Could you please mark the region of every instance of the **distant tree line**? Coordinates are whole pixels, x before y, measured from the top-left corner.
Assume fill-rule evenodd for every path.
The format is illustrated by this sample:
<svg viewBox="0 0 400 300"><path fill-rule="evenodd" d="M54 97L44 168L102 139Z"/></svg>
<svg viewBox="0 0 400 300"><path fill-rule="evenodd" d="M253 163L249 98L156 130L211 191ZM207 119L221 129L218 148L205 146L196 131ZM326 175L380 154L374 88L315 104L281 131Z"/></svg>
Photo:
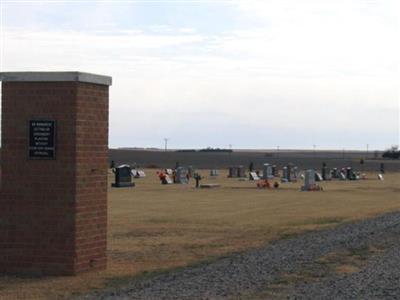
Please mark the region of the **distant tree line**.
<svg viewBox="0 0 400 300"><path fill-rule="evenodd" d="M213 153L217 152L221 153L222 152L226 153L230 153L234 151L230 149L212 148L206 148L204 149L197 150L193 149L186 149L176 150L176 152L209 152L213 152Z"/></svg>
<svg viewBox="0 0 400 300"><path fill-rule="evenodd" d="M391 148L385 151L382 155L383 158L396 159L400 159L400 151L398 146L392 146Z"/></svg>

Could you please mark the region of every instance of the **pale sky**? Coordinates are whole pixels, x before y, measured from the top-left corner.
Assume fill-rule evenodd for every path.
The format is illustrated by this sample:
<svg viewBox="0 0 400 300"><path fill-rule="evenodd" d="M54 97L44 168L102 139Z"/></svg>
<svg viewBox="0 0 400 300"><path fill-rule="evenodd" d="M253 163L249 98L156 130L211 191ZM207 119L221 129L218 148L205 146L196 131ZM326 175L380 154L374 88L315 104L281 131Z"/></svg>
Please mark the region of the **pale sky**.
<svg viewBox="0 0 400 300"><path fill-rule="evenodd" d="M317 149L366 149L383 149L399 143L400 119L399 21L400 9L398 0L340 0L184 1L33 1L2 0L1 71L81 71L113 76L113 84L110 90L110 147L163 147L163 138L168 136L170 148L228 147L230 143L236 148L312 148L315 143Z"/></svg>

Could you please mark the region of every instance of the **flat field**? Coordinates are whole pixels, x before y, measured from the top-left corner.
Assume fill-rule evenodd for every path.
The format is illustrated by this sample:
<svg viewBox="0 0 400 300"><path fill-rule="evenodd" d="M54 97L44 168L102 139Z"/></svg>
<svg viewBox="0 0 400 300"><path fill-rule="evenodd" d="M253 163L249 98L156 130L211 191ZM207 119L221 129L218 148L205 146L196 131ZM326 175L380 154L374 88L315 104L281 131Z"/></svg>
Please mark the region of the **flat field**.
<svg viewBox="0 0 400 300"><path fill-rule="evenodd" d="M65 299L73 295L120 284L139 276L148 276L152 271L156 272L212 259L261 245L275 239L286 238L307 231L373 216L400 209L400 173L386 173L384 181L378 181L375 173L369 173L367 180L347 182L335 181L320 183L324 190L320 192L299 192L302 182L282 184L279 189L257 189L255 181L242 181L227 178L225 171L216 179L209 178L207 169L199 172L204 176L202 183L219 183L222 187L215 189L195 189L193 180L189 185L161 185L154 169L146 169L147 178L137 179L135 188L109 188L109 222L108 267L106 271L85 274L73 277L25 278L9 276L0 276L0 299ZM110 185L113 180L111 171L109 177Z"/></svg>

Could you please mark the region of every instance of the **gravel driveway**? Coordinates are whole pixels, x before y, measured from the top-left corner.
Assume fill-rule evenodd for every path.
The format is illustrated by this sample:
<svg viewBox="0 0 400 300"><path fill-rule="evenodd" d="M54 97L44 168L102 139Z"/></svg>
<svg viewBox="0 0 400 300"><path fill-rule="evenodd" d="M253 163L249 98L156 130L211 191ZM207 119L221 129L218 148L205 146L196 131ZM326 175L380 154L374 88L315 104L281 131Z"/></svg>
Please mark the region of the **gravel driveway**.
<svg viewBox="0 0 400 300"><path fill-rule="evenodd" d="M307 233L292 238L272 242L261 248L223 258L211 263L169 272L149 278L135 280L121 288L94 292L76 299L230 299L400 299L400 211L354 223L346 224L330 229Z"/></svg>

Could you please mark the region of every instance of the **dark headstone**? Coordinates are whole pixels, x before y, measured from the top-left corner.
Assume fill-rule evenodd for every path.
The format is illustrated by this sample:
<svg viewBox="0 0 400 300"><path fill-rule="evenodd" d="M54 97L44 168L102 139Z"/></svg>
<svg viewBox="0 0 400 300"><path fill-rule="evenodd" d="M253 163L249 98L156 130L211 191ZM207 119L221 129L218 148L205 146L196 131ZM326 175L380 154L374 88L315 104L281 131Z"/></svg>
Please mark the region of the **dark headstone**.
<svg viewBox="0 0 400 300"><path fill-rule="evenodd" d="M237 168L237 177L241 178L245 178L246 177L245 170L244 166L240 165Z"/></svg>
<svg viewBox="0 0 400 300"><path fill-rule="evenodd" d="M134 186L134 183L132 181L132 175L130 166L124 165L116 168L115 169L115 183L112 184L113 187L130 187Z"/></svg>
<svg viewBox="0 0 400 300"><path fill-rule="evenodd" d="M237 178L238 176L238 167L236 166L232 166L230 167L229 168L229 172L228 177L231 178Z"/></svg>
<svg viewBox="0 0 400 300"><path fill-rule="evenodd" d="M279 175L278 169L276 165L272 165L272 173L274 177L278 177Z"/></svg>
<svg viewBox="0 0 400 300"><path fill-rule="evenodd" d="M252 161L249 166L249 172L253 172L254 164Z"/></svg>

